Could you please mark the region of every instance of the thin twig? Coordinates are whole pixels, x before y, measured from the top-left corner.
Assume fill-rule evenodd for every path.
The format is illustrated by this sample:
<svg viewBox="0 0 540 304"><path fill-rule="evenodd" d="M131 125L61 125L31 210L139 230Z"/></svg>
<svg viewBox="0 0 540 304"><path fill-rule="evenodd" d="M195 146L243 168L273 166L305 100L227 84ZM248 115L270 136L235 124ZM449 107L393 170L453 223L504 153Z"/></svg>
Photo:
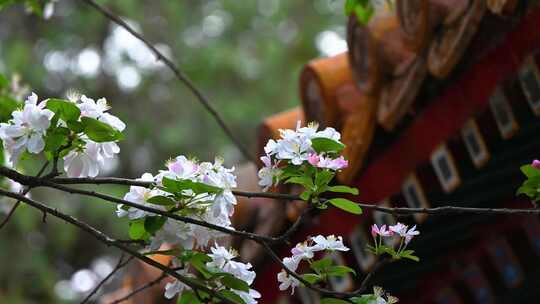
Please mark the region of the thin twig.
<svg viewBox="0 0 540 304"><path fill-rule="evenodd" d="M118 16L108 9L98 4L92 0L81 0L98 11L104 16L119 26L123 28L148 47L153 52L157 59L165 64L175 75L192 93L215 120L222 129L226 135L230 138L246 159L255 162L254 157L242 143L234 134L214 107L210 103L209 99L198 89L190 78L174 63L163 54L150 42Z"/></svg>
<svg viewBox="0 0 540 304"><path fill-rule="evenodd" d="M312 213L314 209L312 205L310 203L302 212L298 218L296 220L281 236L277 237L276 243L277 242L287 242L291 235L298 230L298 229L308 216Z"/></svg>
<svg viewBox="0 0 540 304"><path fill-rule="evenodd" d="M66 186L54 183L46 179L37 178L30 176L23 175L15 171L5 167L0 166L0 174L13 179L24 185L28 185L34 187L46 187L55 189L69 193L98 198L116 204L121 204L158 215L184 222L201 226L228 234L240 236L252 240L262 240L272 243L279 242L278 238L269 237L243 231L240 231L209 223L204 221L182 216L158 209L138 204L112 196L94 191L90 191L68 187Z"/></svg>
<svg viewBox="0 0 540 304"><path fill-rule="evenodd" d="M128 294L124 296L109 303L110 304L118 304L127 300L137 294L157 284L158 284L167 277L167 273L164 273L155 279L133 290Z"/></svg>
<svg viewBox="0 0 540 304"><path fill-rule="evenodd" d="M366 275L359 288L352 292L353 293L358 295L366 291L367 287L374 275L384 266L390 263L392 260L387 258L383 258L378 261L367 275Z"/></svg>
<svg viewBox="0 0 540 304"><path fill-rule="evenodd" d="M260 235L244 231L228 228L192 218L183 216L158 209L138 204L98 192L78 189L52 183L46 182L42 185L69 193L92 197L100 198L102 200L116 204L121 204L141 210L183 222L205 227L211 229L222 232L227 234L241 236L241 237L253 240L262 240L273 243L278 242L280 239L267 236Z"/></svg>
<svg viewBox="0 0 540 304"><path fill-rule="evenodd" d="M80 302L80 304L84 304L88 302L94 294L96 294L103 285L111 278L121 269L131 262L131 260L135 257L131 256L124 260L126 254L122 253L116 265L110 273L97 284L93 290Z"/></svg>
<svg viewBox="0 0 540 304"><path fill-rule="evenodd" d="M373 210L396 215L407 215L421 213L432 215L453 214L461 214L466 213L470 214L493 215L529 215L540 214L540 208L478 208L468 207L446 206L430 208L387 207L379 206L374 204L358 203L361 208ZM145 187L152 187L154 183L120 178L56 178L51 181L60 184L93 184L97 185L106 184L129 185ZM302 200L298 195L286 194L284 193L260 192L232 191L234 195L250 198L269 198L290 201ZM5 175L2 169L0 167L0 175Z"/></svg>
<svg viewBox="0 0 540 304"><path fill-rule="evenodd" d="M11 192L0 189L0 195L17 199L37 209L47 213L53 216L61 219L87 232L106 245L115 247L148 264L163 271L193 289L196 289L204 291L228 304L238 304L202 284L195 279L184 276L176 271L158 262L119 242L93 227L71 216L61 212L46 205L16 193Z"/></svg>
<svg viewBox="0 0 540 304"><path fill-rule="evenodd" d="M8 223L20 204L20 201L17 200L8 213L5 218L0 224L0 230ZM46 161L42 167L40 169L36 175L36 177L40 177L42 175L49 163L49 161ZM24 196L25 195L33 188L29 185L27 188L23 190L21 194Z"/></svg>

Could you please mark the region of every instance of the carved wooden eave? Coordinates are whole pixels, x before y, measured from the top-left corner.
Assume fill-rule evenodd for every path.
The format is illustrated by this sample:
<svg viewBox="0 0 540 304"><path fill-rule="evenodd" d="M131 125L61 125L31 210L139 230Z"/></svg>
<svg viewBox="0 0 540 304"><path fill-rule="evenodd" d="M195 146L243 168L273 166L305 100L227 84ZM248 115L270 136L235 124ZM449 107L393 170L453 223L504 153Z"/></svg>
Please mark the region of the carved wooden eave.
<svg viewBox="0 0 540 304"><path fill-rule="evenodd" d="M338 128L342 119L337 105L336 94L339 88L346 84L352 83L352 78L348 55L346 52L332 57L320 58L313 60L304 66L300 76L300 95L307 122L318 122L321 127L331 126Z"/></svg>
<svg viewBox="0 0 540 304"><path fill-rule="evenodd" d="M372 142L375 131L376 123L376 113L378 100L369 95L364 94L352 85L341 87L337 94L337 99L341 110L348 115L344 118L342 132L342 141L346 146L343 153L345 157L349 162L349 166L338 174L338 178L340 182L347 184L352 182L364 164L365 158Z"/></svg>
<svg viewBox="0 0 540 304"><path fill-rule="evenodd" d="M428 58L428 68L431 74L438 78L446 78L458 63L472 39L474 35L477 31L485 11L485 0L465 0L468 4L462 12L457 8L451 6L450 16L454 16L453 11L458 10L458 14L442 23L442 27L437 31L433 40L430 44Z"/></svg>
<svg viewBox="0 0 540 304"><path fill-rule="evenodd" d="M398 76L402 75L415 60L417 56L407 44L405 36L399 25L397 15L391 10L384 9L377 12L367 26L360 24L354 14L349 19L347 30L347 40L349 48L349 55L350 61L353 71L353 76L359 89L368 94L375 96L386 81L386 78Z"/></svg>
<svg viewBox="0 0 540 304"><path fill-rule="evenodd" d="M506 16L514 14L518 5L518 0L487 0L487 8L493 13L499 15Z"/></svg>
<svg viewBox="0 0 540 304"><path fill-rule="evenodd" d="M443 25L450 25L459 21L460 16L464 14L470 0L396 0L396 10L399 21L408 43L417 51L422 51L429 45L437 28Z"/></svg>

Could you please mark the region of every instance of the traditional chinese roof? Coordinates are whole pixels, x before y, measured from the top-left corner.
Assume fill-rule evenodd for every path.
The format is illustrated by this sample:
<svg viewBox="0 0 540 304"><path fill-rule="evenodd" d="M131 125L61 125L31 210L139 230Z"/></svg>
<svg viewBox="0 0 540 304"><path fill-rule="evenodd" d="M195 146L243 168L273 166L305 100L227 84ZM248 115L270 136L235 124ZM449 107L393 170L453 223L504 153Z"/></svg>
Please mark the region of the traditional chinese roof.
<svg viewBox="0 0 540 304"><path fill-rule="evenodd" d="M514 197L515 190L520 181L519 166L539 153L540 145L529 141L540 129L540 103L535 107L520 75L526 70L535 71L537 86L540 82L538 69L540 42L540 9L531 1L439 0L396 0L394 10L384 9L377 12L367 25L360 24L355 16L350 16L347 26L348 53L333 57L316 59L306 65L300 77L300 95L306 121L317 121L340 130L347 148L345 153L351 165L338 176L340 182L358 186L362 194L354 199L372 204L386 201L395 206L412 206L406 192L410 186L417 191L419 207L434 207L458 203L464 206L522 206L528 202ZM492 293L509 301L528 303L538 292L515 292L512 280L525 280L520 289L524 291L539 270L523 268L523 262L532 258L522 256L521 251L531 251L535 236L540 237L540 225L537 218L525 225L514 225L526 219L459 217L434 218L416 217L409 224L421 223L426 232L415 245L420 256L426 257L420 265L402 265L382 271L380 283L403 296L404 303L444 303L481 302L474 292L489 283ZM355 233L375 221L368 212L362 220L330 209L321 214L319 222L333 224L306 228L297 236L298 241L315 234L341 234L352 244ZM446 184L441 181L441 173L434 168L439 156L446 161L450 175L457 175L458 179ZM474 158L465 136L474 136L478 158ZM507 277L498 267L506 264L511 266L515 277ZM277 294L262 291L271 304ZM525 231L536 227L530 240L526 242ZM269 278L280 269L268 265ZM485 239L485 229L492 229L492 238ZM418 298L418 286L424 286L425 294ZM347 255L346 263L362 264ZM272 137L262 136L260 143ZM500 125L503 118L507 120L507 125ZM465 296L465 299L443 302ZM282 125L294 126L294 121ZM269 291L273 286L264 285Z"/></svg>

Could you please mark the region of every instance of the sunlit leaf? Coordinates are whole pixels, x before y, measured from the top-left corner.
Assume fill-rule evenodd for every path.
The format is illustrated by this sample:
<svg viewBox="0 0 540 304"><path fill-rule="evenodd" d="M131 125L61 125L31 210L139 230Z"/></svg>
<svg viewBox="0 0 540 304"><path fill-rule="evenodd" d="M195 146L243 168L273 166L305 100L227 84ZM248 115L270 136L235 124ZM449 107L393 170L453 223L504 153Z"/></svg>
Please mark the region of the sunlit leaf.
<svg viewBox="0 0 540 304"><path fill-rule="evenodd" d="M351 201L347 199L341 198L335 198L328 200L328 202L338 208L353 214L358 214L356 215L362 214L362 210L360 206L354 202Z"/></svg>
<svg viewBox="0 0 540 304"><path fill-rule="evenodd" d="M318 137L319 138L314 138L311 140L313 149L318 153L327 152L325 153L332 152L338 153L341 152L345 147L345 145L343 144L328 138Z"/></svg>
<svg viewBox="0 0 540 304"><path fill-rule="evenodd" d="M96 142L110 142L119 140L123 139L123 134L109 125L92 118L86 117L82 117L81 121L84 127L84 133L92 140Z"/></svg>

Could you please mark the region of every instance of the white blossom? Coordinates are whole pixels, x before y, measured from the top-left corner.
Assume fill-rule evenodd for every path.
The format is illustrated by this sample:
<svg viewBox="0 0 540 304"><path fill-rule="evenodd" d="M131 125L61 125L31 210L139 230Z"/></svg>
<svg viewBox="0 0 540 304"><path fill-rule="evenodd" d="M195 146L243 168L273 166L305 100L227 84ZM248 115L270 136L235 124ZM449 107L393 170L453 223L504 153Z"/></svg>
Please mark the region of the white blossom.
<svg viewBox="0 0 540 304"><path fill-rule="evenodd" d="M99 168L104 164L104 159L101 153L101 147L98 143L88 140L83 148L70 151L64 158L64 169L68 176L69 177L96 177L99 173Z"/></svg>
<svg viewBox="0 0 540 304"><path fill-rule="evenodd" d="M292 257L285 257L282 261L283 265L290 271L296 271L299 265L302 260L309 260L313 259L315 252L327 250L332 251L347 251L350 249L343 245L343 240L341 236L337 237L333 235L326 237L319 235L318 236L311 238L304 242L298 243L295 247L291 249ZM300 281L289 275L284 269L277 275L277 279L280 284L279 289L283 291L291 287L291 293L294 293L294 288L300 285Z"/></svg>
<svg viewBox="0 0 540 304"><path fill-rule="evenodd" d="M325 249L319 249L318 247L310 246L307 245L307 241L302 243L298 243L291 251L294 257L301 259L309 259L313 258L314 254L314 252L319 251Z"/></svg>
<svg viewBox="0 0 540 304"><path fill-rule="evenodd" d="M81 103L77 103L77 105L81 111L81 117L88 117L96 119L100 121L109 125L119 131L123 131L126 127L125 123L115 116L111 114L106 112L110 109L105 98L98 99L97 103L92 99L82 95L80 99Z"/></svg>
<svg viewBox="0 0 540 304"><path fill-rule="evenodd" d="M320 235L319 235L311 239L316 243L313 247L314 247L318 249L319 250L342 251L348 251L349 249L348 247L344 246L342 237L340 236L337 237L333 235L331 235L325 238L324 236Z"/></svg>
<svg viewBox="0 0 540 304"><path fill-rule="evenodd" d="M232 260L237 256L237 253L216 244L211 248L211 252L209 255L212 260L206 264L207 267L220 269L218 270L228 273L250 285L252 284L256 276L255 272L251 270L252 266L250 263L244 263ZM260 293L251 288L248 292L233 290L233 292L240 296L247 304L257 304L257 299L261 297Z"/></svg>
<svg viewBox="0 0 540 304"><path fill-rule="evenodd" d="M342 156L336 157L322 154L318 155L312 145L312 140L316 138L328 138L340 144L341 134L332 128L327 128L321 131L317 131L318 125L312 123L305 127L301 127L299 121L295 130L285 129L280 129L280 139L275 140L271 139L268 141L264 149L266 155L260 158L265 166L258 171L259 181L259 185L266 191L277 183L276 176L280 176L281 170L278 166L279 161L283 160L293 165L301 165L307 163L319 168L334 170L339 170L347 167L348 163ZM275 160L275 164L271 163Z"/></svg>
<svg viewBox="0 0 540 304"><path fill-rule="evenodd" d="M295 278L289 275L288 274L285 270L283 270L277 274L277 280L280 284L279 286L279 290L283 291L288 289L291 288L291 294L294 294L295 287L299 286L300 282Z"/></svg>
<svg viewBox="0 0 540 304"><path fill-rule="evenodd" d="M178 245L182 248L191 249L194 245L194 241L192 227L191 225L172 219L167 219L162 228L156 232L156 234L151 239L150 249L155 250L159 249L163 244L173 245Z"/></svg>
<svg viewBox="0 0 540 304"><path fill-rule="evenodd" d="M277 179L282 171L278 167L278 162L272 164L271 156L267 155L260 158L264 165L258 172L259 182L258 184L263 187L262 191L267 191L271 187L277 184Z"/></svg>
<svg viewBox="0 0 540 304"><path fill-rule="evenodd" d="M150 207L157 209L164 210L163 206L159 206L154 204L147 203L147 200L155 196L164 195L167 193L158 189L151 189L146 187L136 186L131 186L129 192L124 195L123 199L143 206ZM117 205L117 215L120 217L127 216L131 220L138 219L146 216L149 212L133 207L129 207L122 204ZM154 178L151 173L144 173L137 181L153 182Z"/></svg>
<svg viewBox="0 0 540 304"><path fill-rule="evenodd" d="M176 279L175 278L172 282L168 282L165 287L165 291L164 295L167 299L171 299L175 297L177 294L181 294L183 290L191 288L180 281ZM185 268L178 270L175 272L185 277L191 277L192 275L188 272L188 268ZM173 260L173 265L176 265L175 260Z"/></svg>
<svg viewBox="0 0 540 304"><path fill-rule="evenodd" d="M3 145L9 156L9 161L16 165L21 154L26 150L31 153L37 154L44 150L45 144L44 137L54 115L52 111L45 109L46 102L38 103L38 97L34 92L32 95L28 97L22 110L17 110L12 113L12 119L7 123L0 123L0 138L3 142Z"/></svg>

